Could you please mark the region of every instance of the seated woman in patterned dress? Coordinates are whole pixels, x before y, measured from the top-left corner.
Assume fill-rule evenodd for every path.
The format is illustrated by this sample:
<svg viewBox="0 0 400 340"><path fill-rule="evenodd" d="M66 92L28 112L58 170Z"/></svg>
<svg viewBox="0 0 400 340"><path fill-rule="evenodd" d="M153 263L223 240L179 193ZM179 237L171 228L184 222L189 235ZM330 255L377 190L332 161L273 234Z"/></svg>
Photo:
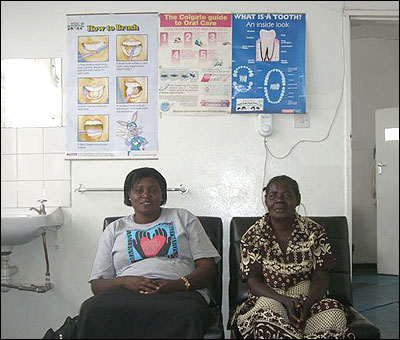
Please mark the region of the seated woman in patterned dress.
<svg viewBox="0 0 400 340"><path fill-rule="evenodd" d="M297 182L288 176L278 176L271 179L265 189L265 201L268 211L264 216L248 229L241 239L241 259L240 268L243 278L247 281L248 291L248 298L237 307L230 321L231 326L237 338L275 339L280 338L298 339L335 338L354 338L354 334L347 328L346 309L340 302L326 297L329 280L329 270L336 264L329 241L323 227L307 217L301 217L296 211L296 207L300 204L301 198Z"/></svg>

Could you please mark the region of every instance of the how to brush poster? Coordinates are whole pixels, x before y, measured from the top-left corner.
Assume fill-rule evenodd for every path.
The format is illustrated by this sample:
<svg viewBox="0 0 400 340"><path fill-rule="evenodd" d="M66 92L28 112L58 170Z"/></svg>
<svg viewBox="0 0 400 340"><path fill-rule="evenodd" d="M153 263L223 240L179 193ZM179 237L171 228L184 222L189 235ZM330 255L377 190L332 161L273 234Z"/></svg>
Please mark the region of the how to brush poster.
<svg viewBox="0 0 400 340"><path fill-rule="evenodd" d="M158 66L157 51L158 14L153 13L138 14L76 15L67 15L67 47L68 51L66 99L66 159L143 158L157 158L158 148L157 80L157 70Z"/></svg>
<svg viewBox="0 0 400 340"><path fill-rule="evenodd" d="M305 90L305 13L234 13L232 19L232 113L306 113Z"/></svg>

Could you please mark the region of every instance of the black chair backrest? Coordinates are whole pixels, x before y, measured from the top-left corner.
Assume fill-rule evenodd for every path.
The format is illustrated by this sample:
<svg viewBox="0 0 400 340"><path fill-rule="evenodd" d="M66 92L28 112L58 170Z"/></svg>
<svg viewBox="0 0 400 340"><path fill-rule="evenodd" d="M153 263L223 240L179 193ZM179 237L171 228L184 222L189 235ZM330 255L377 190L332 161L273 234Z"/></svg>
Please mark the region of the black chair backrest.
<svg viewBox="0 0 400 340"><path fill-rule="evenodd" d="M329 238L336 261L336 266L330 273L328 295L346 305L352 305L352 292L350 274L350 258L348 238L348 228L346 216L323 216L319 217L309 217L324 227ZM246 284L242 279L239 267L240 259L240 242L242 235L261 217L233 217L230 226L230 246L229 253L230 263L229 270L230 274L229 287L229 310L231 311L247 297L247 288Z"/></svg>
<svg viewBox="0 0 400 340"><path fill-rule="evenodd" d="M212 243L221 256L221 260L217 263L216 268L217 274L215 279L212 283L208 288L212 299L218 306L222 306L222 266L223 244L222 240L223 236L223 230L222 219L218 217L206 216L198 216L199 219ZM103 230L112 222L122 217L121 215L117 217L105 217L103 225Z"/></svg>
<svg viewBox="0 0 400 340"><path fill-rule="evenodd" d="M353 302L350 267L351 268L347 218L344 216L314 216L316 217L309 217L324 227L329 239L333 253L336 259L336 267L330 272L329 279L329 284L328 295L348 306L352 306Z"/></svg>

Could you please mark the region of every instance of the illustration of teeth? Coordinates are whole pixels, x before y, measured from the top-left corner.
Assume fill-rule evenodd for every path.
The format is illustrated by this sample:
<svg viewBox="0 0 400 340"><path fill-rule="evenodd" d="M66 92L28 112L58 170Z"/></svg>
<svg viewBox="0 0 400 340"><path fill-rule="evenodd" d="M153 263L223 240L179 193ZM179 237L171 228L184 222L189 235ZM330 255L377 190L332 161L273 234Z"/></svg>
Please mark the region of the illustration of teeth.
<svg viewBox="0 0 400 340"><path fill-rule="evenodd" d="M122 48L123 53L128 57L135 57L139 55L141 53L142 49L142 43L139 41L134 39L130 39L124 41L121 46Z"/></svg>
<svg viewBox="0 0 400 340"><path fill-rule="evenodd" d="M99 42L97 43L84 43L82 44L84 49L88 51L96 51L100 49L102 49L106 47L106 44L103 42Z"/></svg>
<svg viewBox="0 0 400 340"><path fill-rule="evenodd" d="M134 98L135 98L139 97L142 93L143 89L140 83L138 82L129 82L125 83L126 88L125 92L127 97Z"/></svg>
<svg viewBox="0 0 400 340"><path fill-rule="evenodd" d="M260 32L260 48L261 60L265 61L266 60L272 60L273 57L275 52L275 44L276 32L273 30L266 30L262 29Z"/></svg>
<svg viewBox="0 0 400 340"><path fill-rule="evenodd" d="M96 86L98 87L89 86L85 85L84 88L84 93L86 98L92 101L100 101L103 95L105 87L104 85Z"/></svg>
<svg viewBox="0 0 400 340"><path fill-rule="evenodd" d="M103 132L103 123L99 120L86 120L84 124L84 128L87 132L88 139L93 140L99 139L101 136Z"/></svg>

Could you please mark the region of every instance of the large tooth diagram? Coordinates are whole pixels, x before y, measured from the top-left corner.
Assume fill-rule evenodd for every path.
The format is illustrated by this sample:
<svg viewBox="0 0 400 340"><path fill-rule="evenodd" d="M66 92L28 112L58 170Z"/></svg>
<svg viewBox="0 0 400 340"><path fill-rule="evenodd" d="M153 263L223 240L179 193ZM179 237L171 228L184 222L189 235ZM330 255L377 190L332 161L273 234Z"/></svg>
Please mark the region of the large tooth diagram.
<svg viewBox="0 0 400 340"><path fill-rule="evenodd" d="M279 61L279 41L276 37L276 33L275 30L266 30L262 29L260 32L260 38L256 42L256 61Z"/></svg>

